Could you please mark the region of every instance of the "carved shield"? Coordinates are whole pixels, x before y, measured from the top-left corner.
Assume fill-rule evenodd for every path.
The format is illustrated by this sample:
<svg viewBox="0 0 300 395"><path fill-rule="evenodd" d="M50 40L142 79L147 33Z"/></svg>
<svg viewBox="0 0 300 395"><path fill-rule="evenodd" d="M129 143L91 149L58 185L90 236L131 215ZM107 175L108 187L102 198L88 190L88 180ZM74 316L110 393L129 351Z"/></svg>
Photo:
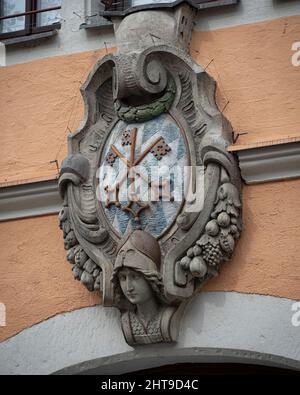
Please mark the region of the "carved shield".
<svg viewBox="0 0 300 395"><path fill-rule="evenodd" d="M170 228L180 213L184 198L184 175L183 169L189 166L189 152L184 133L179 124L168 114L161 115L144 123L129 123L119 120L111 131L107 139L100 162L99 180L98 189L101 209L112 231L120 238L138 228L146 231L160 239Z"/></svg>
<svg viewBox="0 0 300 395"><path fill-rule="evenodd" d="M209 279L218 274L222 263L230 259L241 231L240 177L235 159L226 149L230 142L231 130L230 124L218 110L214 100L215 84L211 77L181 50L170 45L156 45L130 54L108 55L96 64L82 89L86 110L84 126L70 137L69 145L70 154L61 167L60 188L65 203L59 218L64 235L67 258L71 264L75 278L80 281L91 291L102 291L104 306L115 306L124 312L122 322L125 337L129 344L141 344L141 337L133 333L130 324L138 321L137 327L143 327L142 319L137 312L131 314L127 304L116 297L115 291L118 280L117 270L122 266L135 267L147 278L146 271L140 270L141 265L156 271L158 305L153 322L163 322L153 341L149 333L143 337L148 342L175 341L178 328L178 322L183 306ZM203 203L192 210L193 200L188 198L187 190L193 192L194 200L201 194ZM127 252L133 255L125 266ZM181 170L181 177L177 178L176 168ZM200 173L202 183L196 184ZM159 321L157 317L168 317ZM159 264L156 258L159 253Z"/></svg>

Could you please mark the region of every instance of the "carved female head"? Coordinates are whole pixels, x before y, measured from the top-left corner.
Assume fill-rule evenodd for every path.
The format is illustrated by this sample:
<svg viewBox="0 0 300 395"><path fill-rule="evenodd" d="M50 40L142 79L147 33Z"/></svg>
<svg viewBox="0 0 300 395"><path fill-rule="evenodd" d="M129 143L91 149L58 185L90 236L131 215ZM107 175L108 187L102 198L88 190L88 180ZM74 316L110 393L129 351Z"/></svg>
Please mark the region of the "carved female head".
<svg viewBox="0 0 300 395"><path fill-rule="evenodd" d="M149 299L155 297L159 301L163 301L163 288L162 277L159 271L161 259L160 247L156 239L148 233L143 231L137 230L132 233L119 250L116 261L112 277L116 301L119 302L124 295L131 304L140 304L144 303Z"/></svg>

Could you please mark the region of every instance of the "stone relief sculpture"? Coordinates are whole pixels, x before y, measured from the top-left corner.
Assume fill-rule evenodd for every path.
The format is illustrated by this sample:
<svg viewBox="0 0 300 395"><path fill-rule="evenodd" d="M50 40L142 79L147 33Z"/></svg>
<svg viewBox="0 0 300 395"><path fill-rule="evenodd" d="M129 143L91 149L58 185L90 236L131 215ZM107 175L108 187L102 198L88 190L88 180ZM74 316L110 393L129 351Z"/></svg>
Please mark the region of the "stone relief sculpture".
<svg viewBox="0 0 300 395"><path fill-rule="evenodd" d="M161 260L160 246L156 239L148 233L140 230L136 230L131 233L123 246L119 250L115 263L112 277L115 299L118 303L122 311L122 327L125 338L128 344L132 345L137 344L144 344L164 342L172 342L172 337L170 331L171 316L176 312L175 307L170 307L164 297L164 288L162 276L160 272ZM129 303L129 306L124 299L124 295Z"/></svg>
<svg viewBox="0 0 300 395"><path fill-rule="evenodd" d="M102 292L103 306L119 308L121 314L121 323L125 339L130 346L176 341L185 304L212 278L218 275L222 264L230 259L242 229L239 170L235 159L226 149L230 143L232 128L215 104L215 82L187 53L193 22L193 10L186 4L169 11L142 11L114 21L118 50L117 55L108 55L98 61L82 88L85 105L85 117L82 128L69 137L69 155L62 164L59 185L64 204L60 216L60 226L63 232L67 260L72 264L73 276L91 291ZM178 169L184 170L178 178Z"/></svg>

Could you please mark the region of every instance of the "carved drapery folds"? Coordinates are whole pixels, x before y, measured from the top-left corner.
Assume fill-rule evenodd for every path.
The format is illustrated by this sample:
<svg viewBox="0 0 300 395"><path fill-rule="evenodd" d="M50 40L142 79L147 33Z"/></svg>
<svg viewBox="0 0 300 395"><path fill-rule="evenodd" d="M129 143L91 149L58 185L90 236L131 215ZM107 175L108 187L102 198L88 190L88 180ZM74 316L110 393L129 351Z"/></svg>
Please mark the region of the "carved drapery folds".
<svg viewBox="0 0 300 395"><path fill-rule="evenodd" d="M163 27L153 21L153 11L146 11L127 16L120 24L115 24L117 41L120 37L118 55L108 55L97 63L82 88L85 105L84 126L69 137L69 155L62 165L59 186L65 202L59 217L68 261L72 264L73 276L91 291L102 291L103 305L120 308L123 332L126 340L130 345L176 341L180 320L185 304L211 278L218 275L222 264L230 259L242 229L241 214L240 177L235 158L225 150L230 142L231 126L215 105L215 82L201 67L194 63L186 51L191 30L183 28L192 25L193 12L186 6L181 6L172 13L158 10L161 20L165 14L166 22ZM166 166L173 171L176 167L188 169L182 182L171 178L169 187ZM151 198L143 198L135 183L137 178L152 191ZM143 39L130 33L126 42L126 33L131 23L144 31ZM185 194L181 200L174 198L179 191L188 189L193 195ZM148 180L152 169L160 173L158 181ZM195 204L201 194L202 204ZM130 192L122 193L127 185Z"/></svg>

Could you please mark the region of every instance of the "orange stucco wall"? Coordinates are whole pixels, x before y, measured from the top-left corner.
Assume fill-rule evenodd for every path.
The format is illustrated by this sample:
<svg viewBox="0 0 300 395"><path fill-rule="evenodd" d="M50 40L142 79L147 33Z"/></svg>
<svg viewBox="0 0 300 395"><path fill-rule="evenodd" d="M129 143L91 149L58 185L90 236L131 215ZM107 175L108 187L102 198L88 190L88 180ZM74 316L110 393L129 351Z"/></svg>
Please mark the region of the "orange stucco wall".
<svg viewBox="0 0 300 395"><path fill-rule="evenodd" d="M191 47L191 55L218 81L217 99L220 107L231 122L236 132L248 132L246 136L241 136L238 143L243 144L300 136L299 116L300 84L294 83L300 80L300 67L294 67L291 62L292 53L291 49L292 43L300 37L300 16L207 32L194 32ZM83 104L79 89L97 58L105 55L105 50L89 52L34 61L30 63L0 68L0 92L6 92L0 95L0 110L3 115L1 119L0 172L0 183L18 182L29 179L49 178L57 175L56 165L50 162L57 159L60 164L66 153L66 138L70 128L73 132L79 125L83 115Z"/></svg>
<svg viewBox="0 0 300 395"><path fill-rule="evenodd" d="M300 267L299 263L300 245L300 209L299 205L300 185L300 179L249 186L243 186L243 215L244 229L231 262L224 264L221 275L207 285L206 290L217 290L245 292L276 296L300 300Z"/></svg>
<svg viewBox="0 0 300 395"><path fill-rule="evenodd" d="M101 302L99 294L91 294L78 282L72 281L72 273L70 264L66 261L61 232L58 228L58 216L47 216L43 217L0 223L0 239L1 243L0 256L1 273L0 282L0 301L6 305L7 317L7 326L0 329L0 341L15 334L23 329L57 314L87 306L93 305Z"/></svg>
<svg viewBox="0 0 300 395"><path fill-rule="evenodd" d="M61 232L58 227L58 221L56 215L38 218L14 221L0 224L0 260L1 266L0 289L0 301L7 305L7 327L0 329L0 342L25 328L59 313L97 304L101 302L97 294L91 294L79 283L74 281L70 264L66 261ZM221 276L211 281L206 288L207 291L231 291L279 296L294 299L300 299L300 266L297 261L300 254L300 207L299 202L300 180L295 180L261 185L244 187L243 201L244 207L244 231L232 261L224 265Z"/></svg>
<svg viewBox="0 0 300 395"><path fill-rule="evenodd" d="M67 134L79 127L83 116L83 101L79 90L95 62L105 54L105 50L101 50L72 55L50 58L0 69L0 92L6 92L0 95L1 130L0 163L0 184L11 183L27 180L34 180L54 178L57 174L57 165L51 161L58 160L59 165L67 153Z"/></svg>
<svg viewBox="0 0 300 395"><path fill-rule="evenodd" d="M271 21L206 32L200 32L194 33L191 45L191 55L218 81L218 99L219 107L230 121L236 133L245 132L249 134L239 137L239 145L249 144L259 141L270 141L290 137L300 136L299 112L300 90L300 67L293 66L291 58L294 53L291 49L293 43L300 39L300 15Z"/></svg>
<svg viewBox="0 0 300 395"><path fill-rule="evenodd" d="M236 132L249 132L240 138L239 145L270 141L290 137L300 137L299 118L300 84L295 83L300 77L300 69L291 65L291 45L300 34L300 17L291 17L278 20L214 31L194 33L191 48L191 55L214 76L218 83L217 97L219 106L231 122ZM57 158L59 164L65 156L67 148L66 139L69 129L73 131L78 127L83 116L83 106L79 88L94 63L106 51L97 51L41 60L26 64L0 68L0 91L6 93L0 95L1 126L0 165L0 184L21 183L27 180L49 179L57 176L56 165L49 163ZM1 267L0 288L0 301L7 305L7 326L0 329L0 342L24 329L59 313L101 303L100 297L85 290L81 284L73 280L71 269L65 258L62 236L56 215L37 218L0 223L0 263ZM224 265L221 276L209 283L205 290L220 290L263 294L300 300L300 266L296 264L300 253L300 208L299 203L300 179L253 186L245 186L243 191L245 228L232 261Z"/></svg>

